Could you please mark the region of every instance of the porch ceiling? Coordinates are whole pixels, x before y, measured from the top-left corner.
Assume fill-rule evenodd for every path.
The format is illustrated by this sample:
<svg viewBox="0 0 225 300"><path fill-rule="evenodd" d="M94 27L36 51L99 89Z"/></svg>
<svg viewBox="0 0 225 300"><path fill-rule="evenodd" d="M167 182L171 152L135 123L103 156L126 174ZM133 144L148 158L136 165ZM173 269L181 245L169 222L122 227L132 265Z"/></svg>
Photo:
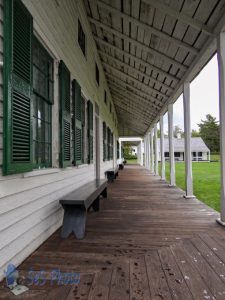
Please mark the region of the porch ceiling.
<svg viewBox="0 0 225 300"><path fill-rule="evenodd" d="M225 25L225 0L100 0L84 0L85 6L92 30L103 65L105 73L117 113L119 124L119 135L130 136L136 135L143 136L152 124L158 120L160 114L166 111L167 104L175 101L181 92L182 83L186 80L192 80L214 53L216 49L216 35Z"/></svg>

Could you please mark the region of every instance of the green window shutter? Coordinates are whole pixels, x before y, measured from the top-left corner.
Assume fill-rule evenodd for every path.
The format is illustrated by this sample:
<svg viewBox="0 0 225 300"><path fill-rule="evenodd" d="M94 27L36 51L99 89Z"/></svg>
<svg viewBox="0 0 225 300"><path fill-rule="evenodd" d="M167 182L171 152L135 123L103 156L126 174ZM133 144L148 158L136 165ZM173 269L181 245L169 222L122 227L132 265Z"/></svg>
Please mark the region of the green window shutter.
<svg viewBox="0 0 225 300"><path fill-rule="evenodd" d="M107 159L107 129L106 124L107 123L103 122L103 161L106 161Z"/></svg>
<svg viewBox="0 0 225 300"><path fill-rule="evenodd" d="M82 150L83 148L82 155L82 163L86 163L86 159L84 155L85 139L86 136L85 131L85 122L86 124L85 120L86 122L85 117L85 100L82 96L81 98L81 104L82 120Z"/></svg>
<svg viewBox="0 0 225 300"><path fill-rule="evenodd" d="M111 157L110 157L112 161L113 157L113 134L111 131Z"/></svg>
<svg viewBox="0 0 225 300"><path fill-rule="evenodd" d="M109 127L107 127L107 160L110 160L111 152L111 132Z"/></svg>
<svg viewBox="0 0 225 300"><path fill-rule="evenodd" d="M71 114L70 93L71 89L70 88L70 73L63 61L60 61L59 70L59 86L60 108L59 114L60 122L60 167L67 167L67 166L71 165Z"/></svg>
<svg viewBox="0 0 225 300"><path fill-rule="evenodd" d="M72 84L72 94L73 106L74 112L73 110L74 120L74 159L75 165L80 165L82 162L82 155L83 151L82 142L82 111L81 92L81 88L77 81L73 79Z"/></svg>
<svg viewBox="0 0 225 300"><path fill-rule="evenodd" d="M93 161L93 105L91 101L89 100L87 104L88 104L88 136L88 163L92 163Z"/></svg>
<svg viewBox="0 0 225 300"><path fill-rule="evenodd" d="M4 2L4 78L4 145L3 174L5 175L27 171L33 170L32 147L32 97L32 47L33 21L32 17L20 0L8 0Z"/></svg>

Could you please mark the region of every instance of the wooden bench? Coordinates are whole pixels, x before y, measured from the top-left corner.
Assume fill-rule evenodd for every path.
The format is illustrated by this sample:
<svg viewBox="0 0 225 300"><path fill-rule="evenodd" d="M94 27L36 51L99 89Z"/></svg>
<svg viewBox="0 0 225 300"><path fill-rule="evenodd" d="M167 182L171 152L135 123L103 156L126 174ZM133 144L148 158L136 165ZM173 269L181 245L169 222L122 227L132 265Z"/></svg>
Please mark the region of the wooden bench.
<svg viewBox="0 0 225 300"><path fill-rule="evenodd" d="M119 170L123 170L124 168L124 164L122 163L120 164L119 165Z"/></svg>
<svg viewBox="0 0 225 300"><path fill-rule="evenodd" d="M83 239L85 235L86 219L88 209L92 207L95 211L99 211L100 207L100 198L101 194L104 198L107 198L107 179L102 179L100 180L95 180L86 184L82 186L70 193L65 196L59 201L62 206L64 210L64 215L62 228L61 233L61 238L67 238L73 231L77 239Z"/></svg>
<svg viewBox="0 0 225 300"><path fill-rule="evenodd" d="M115 168L112 168L106 171L105 173L107 177L108 181L109 182L113 182L115 178L116 179L118 175L118 167Z"/></svg>

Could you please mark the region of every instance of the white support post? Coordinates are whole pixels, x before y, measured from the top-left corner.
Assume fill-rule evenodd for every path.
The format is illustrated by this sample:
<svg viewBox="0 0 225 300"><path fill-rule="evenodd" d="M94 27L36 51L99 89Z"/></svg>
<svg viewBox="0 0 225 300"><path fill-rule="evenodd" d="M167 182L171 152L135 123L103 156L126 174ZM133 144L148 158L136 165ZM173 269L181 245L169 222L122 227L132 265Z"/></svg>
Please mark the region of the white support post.
<svg viewBox="0 0 225 300"><path fill-rule="evenodd" d="M148 140L148 133L146 136L146 168L149 169L149 155Z"/></svg>
<svg viewBox="0 0 225 300"><path fill-rule="evenodd" d="M143 166L143 141L141 141L140 144L140 153L141 157L140 162L141 166Z"/></svg>
<svg viewBox="0 0 225 300"><path fill-rule="evenodd" d="M154 129L151 129L150 138L150 148L151 164L151 171L154 175L154 144L153 146L154 142L153 137Z"/></svg>
<svg viewBox="0 0 225 300"><path fill-rule="evenodd" d="M174 144L173 127L173 104L169 104L168 107L168 124L169 142L169 148L170 166L170 185L171 187L175 186L175 168L174 151Z"/></svg>
<svg viewBox="0 0 225 300"><path fill-rule="evenodd" d="M221 209L220 217L221 218L216 221L225 227L225 32L221 32L218 36L217 43L218 58L219 80L219 100L220 122L220 154L221 176L221 197L220 195Z"/></svg>
<svg viewBox="0 0 225 300"><path fill-rule="evenodd" d="M183 84L183 98L184 118L184 122L185 142L185 173L186 193L185 198L194 198L193 193L193 186L192 167L191 146L191 131L190 104L190 84L191 83L187 82Z"/></svg>
<svg viewBox="0 0 225 300"><path fill-rule="evenodd" d="M160 145L161 161L161 180L165 180L165 157L164 152L165 152L164 135L164 119L163 115L161 116L160 117Z"/></svg>
<svg viewBox="0 0 225 300"><path fill-rule="evenodd" d="M157 124L155 124L154 127L154 138L155 144L154 142L155 146L154 144L155 148L154 146L155 150L155 175L158 175L158 145L157 130Z"/></svg>
<svg viewBox="0 0 225 300"><path fill-rule="evenodd" d="M119 141L119 162L121 165L122 161L122 143L123 142Z"/></svg>
<svg viewBox="0 0 225 300"><path fill-rule="evenodd" d="M146 144L146 135L144 138L144 155L145 159L144 160L144 164L145 168L147 168L146 165L147 165L146 162L146 152L147 150L146 147L147 149Z"/></svg>
<svg viewBox="0 0 225 300"><path fill-rule="evenodd" d="M147 167L149 171L151 167L151 162L150 155L151 151L150 150L150 136L148 132L147 137L147 146L148 160L148 167Z"/></svg>

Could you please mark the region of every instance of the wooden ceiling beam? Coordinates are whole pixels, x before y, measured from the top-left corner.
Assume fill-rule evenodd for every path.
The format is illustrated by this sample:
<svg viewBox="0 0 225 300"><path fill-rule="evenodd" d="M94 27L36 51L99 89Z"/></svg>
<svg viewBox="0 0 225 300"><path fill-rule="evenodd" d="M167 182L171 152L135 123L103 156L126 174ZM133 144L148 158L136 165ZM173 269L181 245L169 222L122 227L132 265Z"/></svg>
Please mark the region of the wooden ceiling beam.
<svg viewBox="0 0 225 300"><path fill-rule="evenodd" d="M109 84L114 83L112 84L117 84L120 88L124 89L128 92L130 93L134 93L135 97L137 97L136 96L144 99L155 108L161 107L163 106L165 102L155 98L144 92L124 81L122 79L115 76L114 76L110 73L105 72L106 77L108 77L108 85ZM137 92L141 94L141 95L136 94L135 92ZM114 81L111 81L113 78ZM111 80L109 80L110 77L111 79ZM145 98L146 96L147 98L147 99Z"/></svg>
<svg viewBox="0 0 225 300"><path fill-rule="evenodd" d="M146 128L148 125L141 124L140 122L140 118L135 117L132 113L130 113L126 110L120 107L118 107L119 112L118 110L117 112L119 116L122 120L131 124L134 128L138 128L142 130L143 130L144 133L146 129ZM126 118L125 118L124 114L126 114L130 117ZM124 112L121 112L122 111Z"/></svg>
<svg viewBox="0 0 225 300"><path fill-rule="evenodd" d="M135 62L140 64L146 67L146 68L150 68L150 69L171 80L176 82L180 80L180 79L165 71L140 58L136 57L136 56L125 51L109 43L94 35L94 39L100 44L105 46L112 50L114 50L116 51L125 57L135 61Z"/></svg>
<svg viewBox="0 0 225 300"><path fill-rule="evenodd" d="M108 68L121 75L126 77L127 78L140 85L152 92L156 94L157 94L163 98L167 99L170 97L165 94L155 89L144 83L140 81L134 77L121 71L114 67L104 62L102 62L102 64L106 69Z"/></svg>
<svg viewBox="0 0 225 300"><path fill-rule="evenodd" d="M103 8L116 15L131 23L136 25L144 30L154 34L159 37L165 40L166 40L172 44L176 44L177 46L182 48L194 54L195 55L197 55L199 51L190 45L180 40L170 36L170 35L159 30L135 18L130 16L111 6L103 2L98 0L97 2L98 6Z"/></svg>
<svg viewBox="0 0 225 300"><path fill-rule="evenodd" d="M154 111L155 114L159 109L161 107L157 107L157 109L154 109L151 104L150 102L145 102L141 99L140 100L135 97L129 97L128 95L124 95L124 93L119 90L118 89L116 86L110 85L109 87L112 94L116 94L122 98L123 98L128 101L133 101L139 105L140 106L144 104L144 111L145 109L150 115ZM145 106L144 102L145 103L147 104Z"/></svg>
<svg viewBox="0 0 225 300"><path fill-rule="evenodd" d="M126 63L122 62L121 60L117 59L114 57L100 50L99 49L99 54L106 57L106 58L110 59L116 63L120 64L121 66L126 67L130 70L134 71L135 72L141 76L143 76L145 77L156 84L159 84L165 88L170 92L173 92L174 89L162 82L141 71L140 71Z"/></svg>
<svg viewBox="0 0 225 300"><path fill-rule="evenodd" d="M133 118L134 116L139 119L139 121L140 122L141 122L140 119L143 122L145 122L149 124L150 124L150 119L147 119L142 116L143 115L138 114L131 109L129 109L120 103L118 99L117 103L116 101L115 104L118 108L123 110L132 115Z"/></svg>
<svg viewBox="0 0 225 300"><path fill-rule="evenodd" d="M136 101L143 103L145 103L150 109L154 108L156 112L157 111L162 107L154 104L150 101L142 97L128 91L123 87L121 85L117 84L114 82L108 82L109 88L115 90L120 93L123 97L130 99L130 98L135 100Z"/></svg>
<svg viewBox="0 0 225 300"><path fill-rule="evenodd" d="M142 93L142 95L143 95L149 99L153 102L156 102L153 104L158 104L163 105L165 101L160 100L147 93L146 92L135 87L118 77L110 73L105 70L105 74L106 76L114 79L115 80L122 82L126 87L131 89L137 92Z"/></svg>
<svg viewBox="0 0 225 300"><path fill-rule="evenodd" d="M158 0L157 1L153 0L143 0L144 2L166 14L171 16L184 23L190 26L207 34L208 35L213 35L213 31L211 28L200 21L197 20L191 17L184 13L180 12L165 4L162 1Z"/></svg>
<svg viewBox="0 0 225 300"><path fill-rule="evenodd" d="M150 53L157 57L161 58L163 60L170 63L171 64L184 71L188 70L187 69L187 66L186 66L174 59L161 52L160 52L155 49L151 48L145 44L138 41L118 31L107 25L106 25L99 21L93 18L89 17L88 16L89 21L93 24L107 31L124 40L125 40L138 47L140 47L148 53Z"/></svg>
<svg viewBox="0 0 225 300"><path fill-rule="evenodd" d="M113 92L113 97L115 101L115 103L117 102L121 103L125 107L129 108L130 107L131 109L135 109L135 112L138 112L138 116L139 114L142 118L144 116L147 121L149 118L149 116L155 116L156 114L151 113L144 110L143 109L139 104L139 106L134 104L135 103L129 102L128 104L127 99L126 99L117 93L115 92ZM125 104L122 103L126 102L125 103Z"/></svg>

